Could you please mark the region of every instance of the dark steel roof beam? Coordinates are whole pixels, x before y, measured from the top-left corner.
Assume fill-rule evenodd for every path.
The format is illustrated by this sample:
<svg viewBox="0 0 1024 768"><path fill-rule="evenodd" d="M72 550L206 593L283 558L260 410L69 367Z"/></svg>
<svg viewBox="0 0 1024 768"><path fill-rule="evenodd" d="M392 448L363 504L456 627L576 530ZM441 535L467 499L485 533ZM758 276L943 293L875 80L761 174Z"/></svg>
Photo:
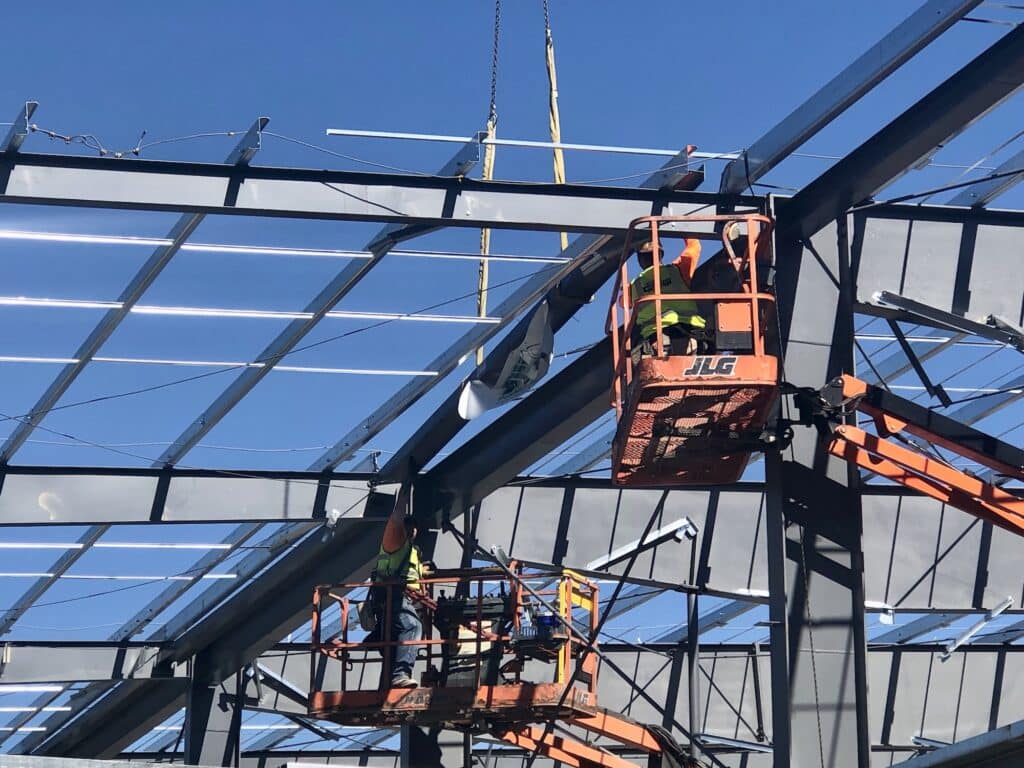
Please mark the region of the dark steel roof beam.
<svg viewBox="0 0 1024 768"><path fill-rule="evenodd" d="M844 216L850 207L865 201L1018 91L1024 81L1024 26L1018 26L1011 31L795 195L780 211L779 229L799 239L808 238L830 222Z"/></svg>
<svg viewBox="0 0 1024 768"><path fill-rule="evenodd" d="M970 11L981 4L981 0L929 0L790 114L744 151L741 157L730 162L723 172L720 190L724 193L739 193L768 173L784 159Z"/></svg>

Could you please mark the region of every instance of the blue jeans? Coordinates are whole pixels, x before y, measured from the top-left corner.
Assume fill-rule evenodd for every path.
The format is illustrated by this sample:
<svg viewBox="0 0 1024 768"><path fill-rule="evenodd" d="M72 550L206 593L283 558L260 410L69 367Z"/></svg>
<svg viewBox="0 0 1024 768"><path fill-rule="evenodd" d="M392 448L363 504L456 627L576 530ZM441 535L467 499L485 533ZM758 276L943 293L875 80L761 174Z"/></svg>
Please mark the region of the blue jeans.
<svg viewBox="0 0 1024 768"><path fill-rule="evenodd" d="M403 591L401 598L397 595L393 595L393 604L391 626L391 640L397 642L416 641L422 639L422 624L413 602ZM392 659L391 672L392 681L411 676L419 648L417 645L402 645L395 647Z"/></svg>

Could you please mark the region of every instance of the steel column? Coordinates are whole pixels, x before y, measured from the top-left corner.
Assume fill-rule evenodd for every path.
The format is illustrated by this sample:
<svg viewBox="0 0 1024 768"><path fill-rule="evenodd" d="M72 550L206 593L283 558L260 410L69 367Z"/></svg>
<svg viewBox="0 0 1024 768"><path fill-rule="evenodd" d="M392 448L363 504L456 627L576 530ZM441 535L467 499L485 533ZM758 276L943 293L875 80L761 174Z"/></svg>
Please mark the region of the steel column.
<svg viewBox="0 0 1024 768"><path fill-rule="evenodd" d="M191 765L216 766L237 766L239 762L242 704L245 688L240 672L219 683L212 683L204 679L203 660L197 659L189 687L184 732L185 763Z"/></svg>
<svg viewBox="0 0 1024 768"><path fill-rule="evenodd" d="M869 745L867 716L862 527L857 474L852 467L825 456L815 428L796 426L791 450L768 453L766 464L774 741L776 766L804 765L869 766ZM783 233L798 231L786 205L778 213L781 235L776 242L777 278L785 378L798 386L818 386L853 367L853 293L845 219L804 244Z"/></svg>

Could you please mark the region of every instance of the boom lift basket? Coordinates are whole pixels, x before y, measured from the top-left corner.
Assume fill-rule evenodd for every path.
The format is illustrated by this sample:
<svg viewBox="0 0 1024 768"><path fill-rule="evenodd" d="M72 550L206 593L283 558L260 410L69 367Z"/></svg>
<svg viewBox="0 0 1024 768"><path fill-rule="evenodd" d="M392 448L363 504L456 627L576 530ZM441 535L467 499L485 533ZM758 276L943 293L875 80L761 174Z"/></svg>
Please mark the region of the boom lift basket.
<svg viewBox="0 0 1024 768"><path fill-rule="evenodd" d="M426 666L421 687L412 690L387 688L394 649L403 643L393 637L390 621L379 621L379 631L365 637L351 635L356 603L347 594L367 586L359 583L317 587L314 591L310 680L310 715L349 725L388 726L405 722L468 725L492 720L507 723L530 722L542 717L596 713L597 657L588 647L597 622L598 586L569 570L557 575L528 574L515 565L516 579L497 568L444 570L420 581L423 591L410 592L423 619L424 637L405 643L415 645ZM401 598L402 584L381 587L388 596L381 612L385 617L391 614L390 601ZM338 631L325 636L329 608L340 607ZM557 612L553 614L522 587L523 579L542 583L534 592ZM582 668L573 676L576 664Z"/></svg>
<svg viewBox="0 0 1024 768"><path fill-rule="evenodd" d="M613 289L607 330L612 338L614 378L612 395L618 423L612 449L612 479L617 485L643 487L723 484L739 480L752 451L760 450L774 438L764 428L780 391L778 358L766 350L766 330L774 323L775 300L767 285L771 264L771 218L758 214L719 216L641 217L630 223L621 259L619 278ZM664 253L665 242L672 238L721 238L723 250L711 266L733 282L714 292L663 293L662 270L677 268L653 259L653 291L633 299L628 271L630 256L638 245L649 239L654 254ZM708 325L697 342L706 349L673 354L663 348L665 305L674 301L695 301ZM654 304L655 343L642 340L637 316L644 305ZM688 226L695 222L721 223L720 234L710 235ZM735 246L727 235L735 223L742 235Z"/></svg>
<svg viewBox="0 0 1024 768"><path fill-rule="evenodd" d="M678 766L684 761L682 750L669 735L597 705L598 664L597 632L600 601L597 584L572 571L528 572L514 560L508 567L440 570L418 581L422 589L407 591L423 620L423 637L402 643L391 636L391 621L379 622L380 631L363 638L349 634L358 601L350 598L368 585L319 586L314 589L311 646L309 715L347 725L383 727L405 724L454 729L489 736L567 765L638 768L637 764L572 734L565 727L572 726L657 760L664 756ZM387 688L393 651L401 644L415 645L426 668L419 688ZM381 613L388 616L394 596L401 599L404 583L376 583L390 595ZM337 632L327 632L328 623L341 619Z"/></svg>

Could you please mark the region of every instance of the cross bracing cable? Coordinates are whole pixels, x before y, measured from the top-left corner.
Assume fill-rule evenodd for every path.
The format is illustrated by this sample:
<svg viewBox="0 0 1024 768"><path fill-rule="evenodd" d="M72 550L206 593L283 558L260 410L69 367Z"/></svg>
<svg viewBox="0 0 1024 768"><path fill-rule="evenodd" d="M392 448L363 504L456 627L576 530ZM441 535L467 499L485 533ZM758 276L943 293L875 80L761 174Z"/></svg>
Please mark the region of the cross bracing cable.
<svg viewBox="0 0 1024 768"><path fill-rule="evenodd" d="M224 373L239 370L251 364L231 365L191 376L181 378L142 388L99 396L69 403L57 405L43 411L15 416L0 414L0 421L8 420L23 421L33 416L37 418L52 412L138 395L170 388ZM379 328L397 321L393 319L383 320L311 343L295 347L286 352L255 361L256 364L270 365L289 356ZM420 314L476 296L476 290L428 306L405 315L413 315ZM557 264L547 266L529 274L516 277L493 286L492 290L526 280L544 272L558 269L562 265ZM41 425L36 427L42 429Z"/></svg>

